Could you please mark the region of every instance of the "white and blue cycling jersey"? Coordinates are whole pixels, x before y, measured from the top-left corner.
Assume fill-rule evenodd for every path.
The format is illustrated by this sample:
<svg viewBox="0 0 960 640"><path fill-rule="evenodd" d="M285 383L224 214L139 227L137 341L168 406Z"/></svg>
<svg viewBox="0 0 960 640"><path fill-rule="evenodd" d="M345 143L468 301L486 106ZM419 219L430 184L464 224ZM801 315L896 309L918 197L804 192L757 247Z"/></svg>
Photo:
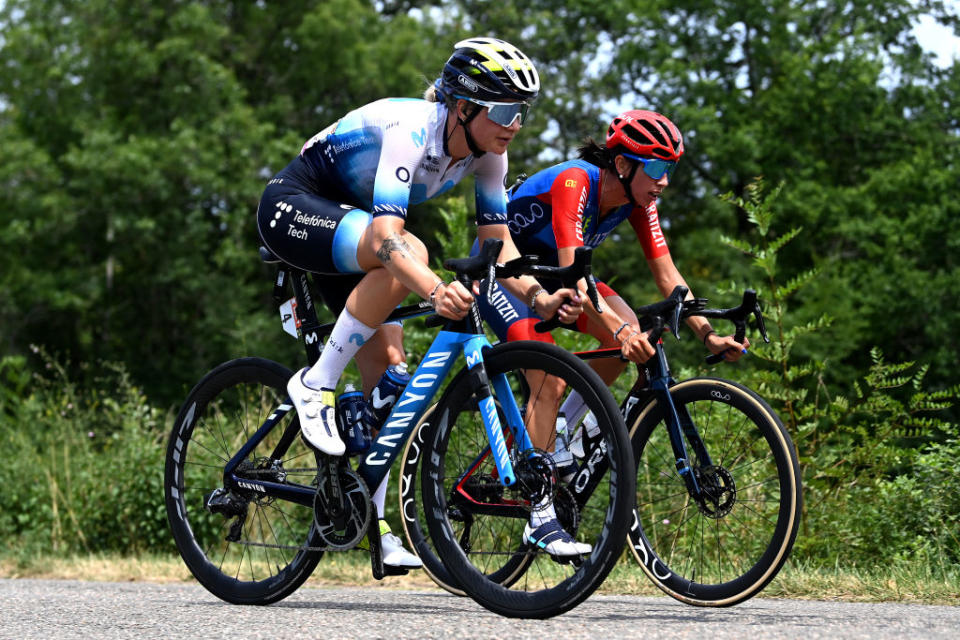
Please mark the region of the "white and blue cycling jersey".
<svg viewBox="0 0 960 640"><path fill-rule="evenodd" d="M477 225L506 224L506 196L503 182L507 171L507 154L470 155L454 162L445 145L444 135L448 114L445 104L416 99L384 99L359 107L308 140L294 160L270 180L261 199L257 217L260 236L266 246L284 261L310 272L328 274L362 274L357 259L357 247L363 233L374 217L389 215L406 219L409 208L447 191L468 175L474 175Z"/></svg>
<svg viewBox="0 0 960 640"><path fill-rule="evenodd" d="M477 225L503 223L507 220L504 181L507 169L507 156L488 153L479 158L472 155L454 163L443 145L448 110L444 104L415 99L388 98L374 102L352 111L307 141L300 154L312 170L329 178L334 177L359 206L375 216L390 215L406 218L409 207L421 203L449 190L468 174L475 175Z"/></svg>

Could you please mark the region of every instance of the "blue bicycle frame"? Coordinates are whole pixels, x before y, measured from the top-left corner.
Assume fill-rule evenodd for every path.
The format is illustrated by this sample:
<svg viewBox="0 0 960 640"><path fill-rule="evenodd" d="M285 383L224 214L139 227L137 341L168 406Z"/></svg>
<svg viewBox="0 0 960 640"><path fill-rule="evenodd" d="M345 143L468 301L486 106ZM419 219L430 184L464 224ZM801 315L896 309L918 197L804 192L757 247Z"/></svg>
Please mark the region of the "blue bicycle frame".
<svg viewBox="0 0 960 640"><path fill-rule="evenodd" d="M362 457L356 471L370 488L380 485L395 459L462 352L473 380L479 411L484 424L501 483L506 486L514 484L516 480L496 402L490 392L490 385L483 364L483 350L491 346L485 335L479 332L480 321L475 305L465 322L451 323L439 332L396 403L369 450ZM227 488L234 486L308 506L313 505L315 487L239 477L236 472L238 466L293 408L291 404L285 403L277 407L254 434L224 467L224 483ZM533 448L519 410L505 374L500 374L493 377L492 384L507 422L522 451ZM278 448L286 448L300 429L292 430L292 422Z"/></svg>
<svg viewBox="0 0 960 640"><path fill-rule="evenodd" d="M368 453L364 456L357 470L370 487L378 486L449 372L462 351L470 370L477 382L478 405L502 484L509 486L516 481L496 404L487 384L483 363L483 349L491 346L484 335L443 330L437 336L394 407ZM497 375L493 382L510 426L524 449L531 447L520 413L504 375Z"/></svg>

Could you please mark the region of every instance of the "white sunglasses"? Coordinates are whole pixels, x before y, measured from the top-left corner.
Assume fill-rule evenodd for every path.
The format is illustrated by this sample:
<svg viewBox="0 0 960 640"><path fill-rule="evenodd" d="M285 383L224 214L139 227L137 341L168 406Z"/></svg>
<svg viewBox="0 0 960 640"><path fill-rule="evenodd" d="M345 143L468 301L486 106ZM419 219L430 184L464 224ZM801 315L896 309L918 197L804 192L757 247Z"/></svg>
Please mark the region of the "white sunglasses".
<svg viewBox="0 0 960 640"><path fill-rule="evenodd" d="M499 125L506 127L512 126L515 120L519 119L522 126L530 109L530 104L525 102L498 102L484 101L463 96L455 96L455 97L464 99L470 102L488 108L487 118Z"/></svg>

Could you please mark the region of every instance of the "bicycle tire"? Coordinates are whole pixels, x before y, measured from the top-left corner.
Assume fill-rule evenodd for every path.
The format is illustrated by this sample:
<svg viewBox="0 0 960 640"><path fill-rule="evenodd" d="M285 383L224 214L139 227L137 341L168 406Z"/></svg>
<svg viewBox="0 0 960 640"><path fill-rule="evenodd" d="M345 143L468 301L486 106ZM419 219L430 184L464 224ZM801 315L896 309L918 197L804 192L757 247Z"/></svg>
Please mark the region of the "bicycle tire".
<svg viewBox="0 0 960 640"><path fill-rule="evenodd" d="M438 404L433 404L424 414L406 444L402 457L399 478L399 496L401 520L409 547L423 562L423 570L436 585L454 595L463 597L467 595L441 561L426 529L426 518L420 497L419 465L423 444L423 435L430 427L430 421ZM503 565L486 574L488 579L507 585L512 585L523 575L532 560L532 556L524 555L510 559Z"/></svg>
<svg viewBox="0 0 960 640"><path fill-rule="evenodd" d="M798 531L802 505L802 483L795 447L776 413L756 393L734 382L710 377L682 381L669 389L675 407L687 409L714 463L711 469L700 464L688 442L690 464L702 485L713 487L714 499L699 506L692 500L678 472L664 421L664 408L655 400L643 407L632 421L631 437L638 466L637 505L629 535L631 553L654 584L676 600L696 606L720 607L738 604L756 595L775 577L788 558Z"/></svg>
<svg viewBox="0 0 960 640"><path fill-rule="evenodd" d="M175 420L167 448L164 487L167 516L179 553L195 578L214 595L230 603L262 605L276 602L293 593L310 575L322 556L322 551L303 548L319 546L312 508L287 502L274 501L253 491L235 495L238 502L247 504L237 543L226 539L231 526L240 526L241 515L227 516L204 509L208 493L223 486L224 466L278 406L289 402L285 388L292 371L277 363L259 358L243 358L223 363L210 372L193 388ZM284 457L285 481L316 482L316 456L297 436ZM268 456L287 423L282 422L247 456L256 475L256 465ZM283 421L297 420L295 411L290 411ZM258 471L280 476L275 469Z"/></svg>
<svg viewBox="0 0 960 640"><path fill-rule="evenodd" d="M444 567L466 593L487 609L508 617L545 618L566 612L585 600L603 581L617 561L623 549L630 520L636 471L625 426L610 392L593 370L573 355L553 345L529 341L502 343L483 353L489 379L505 373L515 396L524 397L524 371L538 370L557 377L581 394L600 425L600 437L605 445L590 465L584 464L573 482L583 482L587 501L576 515L559 500L566 488L557 493L558 516L579 526L566 525L570 533L594 546L590 554L577 565L560 564L522 541L528 514L497 515L470 513L474 527L458 524L458 516L465 521L463 504L447 504L452 484L470 473L482 478L482 469L495 469L491 460L482 458L483 449L490 446L482 423L471 419L473 391L470 377L464 376L448 386L423 437L420 478L429 532ZM488 578L490 556L497 568L520 553L533 558L520 580L506 586ZM497 506L523 504L516 484L505 488L497 481L482 485L491 492L502 491L506 495ZM521 459L511 443L513 461ZM484 507L495 502L495 498L484 498ZM539 393L530 389L529 396L535 400ZM471 534L463 545L465 531ZM474 529L481 529L481 534L472 535Z"/></svg>

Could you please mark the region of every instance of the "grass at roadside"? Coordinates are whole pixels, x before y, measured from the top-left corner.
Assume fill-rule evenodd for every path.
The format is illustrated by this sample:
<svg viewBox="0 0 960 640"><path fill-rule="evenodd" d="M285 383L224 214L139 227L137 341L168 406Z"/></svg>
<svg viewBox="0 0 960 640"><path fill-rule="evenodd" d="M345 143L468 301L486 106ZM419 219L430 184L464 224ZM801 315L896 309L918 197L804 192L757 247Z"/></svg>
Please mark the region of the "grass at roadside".
<svg viewBox="0 0 960 640"><path fill-rule="evenodd" d="M960 606L960 569L956 568L935 572L928 567L903 563L897 566L866 569L835 568L831 569L802 567L790 562L762 593L761 597L872 602L904 602ZM193 578L178 556L154 556L126 557L97 555L69 557L0 555L0 577L107 581L192 582ZM378 581L372 579L368 557L359 552L329 554L319 565L308 583L313 586L359 586L392 589L437 589L425 573L419 571ZM632 562L621 562L598 591L605 594L662 595Z"/></svg>

